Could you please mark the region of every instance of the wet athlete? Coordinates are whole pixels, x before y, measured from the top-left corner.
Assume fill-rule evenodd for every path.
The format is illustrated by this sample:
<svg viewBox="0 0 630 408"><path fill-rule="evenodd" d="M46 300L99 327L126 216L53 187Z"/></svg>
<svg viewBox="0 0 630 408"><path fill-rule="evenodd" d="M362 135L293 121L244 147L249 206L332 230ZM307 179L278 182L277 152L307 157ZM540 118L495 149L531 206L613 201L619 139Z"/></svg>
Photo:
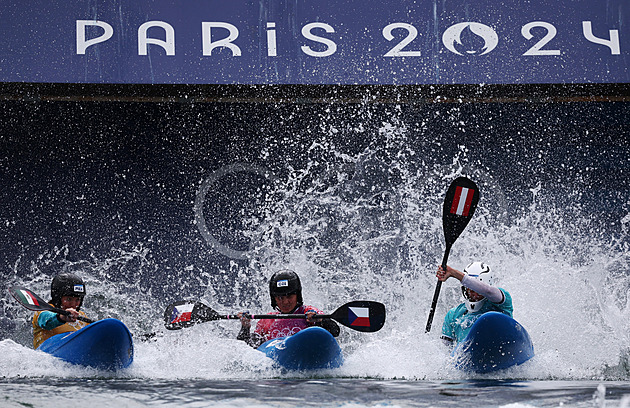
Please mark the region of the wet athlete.
<svg viewBox="0 0 630 408"><path fill-rule="evenodd" d="M472 262L462 272L448 266L446 272L440 265L436 274L439 280L443 282L452 277L460 281L462 294L464 298L464 302L448 311L444 320L441 337L446 344L452 345L465 339L473 324L483 313L491 311L500 312L512 317L513 309L511 295L504 289L495 287L494 276L489 266L480 262Z"/></svg>
<svg viewBox="0 0 630 408"><path fill-rule="evenodd" d="M71 313L68 315L64 315L50 311L42 311L35 313L32 321L33 331L33 345L36 350L45 340L55 335L63 333L76 331L88 325L87 323L76 319L80 316L87 317L85 313L80 310L86 292L83 280L79 277L71 273L61 273L53 278L51 285L51 300L49 303L54 307L63 309Z"/></svg>
<svg viewBox="0 0 630 408"><path fill-rule="evenodd" d="M238 313L241 320L241 330L237 338L256 348L266 341L279 337L289 336L308 327L315 326L323 327L335 337L339 336L340 328L332 319L317 319L315 316L324 312L311 306L303 305L302 289L299 277L293 270L281 270L272 276L269 283L269 290L271 301L271 306L277 311L270 314L307 314L307 319L262 319L257 322L255 332L250 334L251 320L246 312Z"/></svg>

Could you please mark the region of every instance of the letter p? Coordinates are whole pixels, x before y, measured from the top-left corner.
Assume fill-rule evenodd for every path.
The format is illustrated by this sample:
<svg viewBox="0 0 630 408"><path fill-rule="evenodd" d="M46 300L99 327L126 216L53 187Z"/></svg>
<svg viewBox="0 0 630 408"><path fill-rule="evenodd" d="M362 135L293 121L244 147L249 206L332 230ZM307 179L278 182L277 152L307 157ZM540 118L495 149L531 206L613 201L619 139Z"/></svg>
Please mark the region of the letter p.
<svg viewBox="0 0 630 408"><path fill-rule="evenodd" d="M95 44L107 41L113 34L113 27L106 22L94 20L76 20L76 42L77 54L84 55L87 48ZM103 34L95 38L86 41L86 35L85 30L86 26L96 26L100 27L104 30Z"/></svg>

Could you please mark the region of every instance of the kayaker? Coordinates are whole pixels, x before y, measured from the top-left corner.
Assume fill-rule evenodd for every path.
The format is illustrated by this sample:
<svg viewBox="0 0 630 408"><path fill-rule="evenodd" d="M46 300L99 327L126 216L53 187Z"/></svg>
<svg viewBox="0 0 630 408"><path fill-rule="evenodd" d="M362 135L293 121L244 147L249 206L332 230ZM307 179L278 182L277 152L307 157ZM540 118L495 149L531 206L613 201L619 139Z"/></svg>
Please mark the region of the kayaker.
<svg viewBox="0 0 630 408"><path fill-rule="evenodd" d="M282 270L273 274L269 282L269 290L271 301L271 306L277 311L270 314L307 314L307 319L262 319L257 322L255 332L250 334L251 322L247 312L238 313L241 321L241 329L236 339L242 340L254 348L271 339L288 336L308 327L319 326L327 330L335 337L339 335L340 329L336 322L330 319L318 319L314 316L324 313L313 306L303 305L302 288L299 277L293 270Z"/></svg>
<svg viewBox="0 0 630 408"><path fill-rule="evenodd" d="M471 262L462 272L448 266L445 272L440 264L436 274L439 280L443 282L452 277L460 281L462 294L464 298L464 302L448 311L445 317L442 329L442 339L446 344L451 345L464 340L476 320L484 313L491 311L500 312L512 317L513 308L511 295L505 289L496 287L494 276L489 266L481 262Z"/></svg>
<svg viewBox="0 0 630 408"><path fill-rule="evenodd" d="M77 320L78 316L87 317L85 313L80 310L86 292L84 283L82 279L76 275L71 273L61 273L54 277L51 284L51 300L49 303L55 307L63 309L69 312L69 315L64 315L50 311L42 311L35 313L32 321L33 331L33 345L36 350L46 339L58 334L76 331L88 325L88 323Z"/></svg>

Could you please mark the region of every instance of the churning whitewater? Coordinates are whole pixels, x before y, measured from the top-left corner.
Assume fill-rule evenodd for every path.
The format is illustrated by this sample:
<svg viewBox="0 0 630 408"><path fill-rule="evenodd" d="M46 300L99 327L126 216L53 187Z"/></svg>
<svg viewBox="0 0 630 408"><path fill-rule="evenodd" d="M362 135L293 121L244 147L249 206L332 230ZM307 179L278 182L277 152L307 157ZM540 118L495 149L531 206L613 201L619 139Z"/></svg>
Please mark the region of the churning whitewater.
<svg viewBox="0 0 630 408"><path fill-rule="evenodd" d="M433 331L423 332L436 279L434 273L444 251L441 220L441 204L446 187L455 176L464 174L476 180L482 193L477 213L452 249L449 264L460 269L472 260L483 260L495 270L501 286L512 292L516 318L531 334L537 356L522 366L479 377L554 380L628 379L628 335L630 331L628 299L628 241L608 233L576 208L554 204L555 185L532 180L520 186L526 192L516 201L507 196L500 184L464 145L446 164L423 165L421 153L405 147L406 129L401 123L384 125L378 130L385 142L382 148L369 147L352 156L315 142L309 148L310 160L304 168L290 170L285 178L274 176L256 196L245 196L252 191L235 192L241 201L254 200L259 207L243 224L248 228L238 232L250 240L249 246L238 253L248 259L248 266L212 271L226 277L224 286L212 285L207 275L192 276L181 288L196 285L203 291L201 299L216 309L232 313L244 310L262 314L269 310L265 280L278 268L294 268L302 277L306 301L332 310L350 300L376 300L387 305L388 317L384 328L375 334L343 330L339 340L345 355L344 367L316 374L325 376L394 379L449 380L470 378L472 374L456 370L448 351L438 338L444 312L461 301L459 287L451 281L445 283L438 304ZM161 325L165 301L153 298L144 281L128 285L112 282L110 275L114 265L120 270L136 268L169 274L151 261L151 252L140 244L131 251L113 249L109 257L69 261L66 248L56 248L40 255L41 264L51 263L81 272L90 291L83 308L94 317L120 317L135 335L135 360L132 367L116 376L155 379L250 379L311 376L313 373L281 373L264 356L236 339L238 321L214 321L179 331L166 331ZM73 377L101 375L93 370L68 366L29 348L29 312L10 302L5 305L15 317L2 323L15 329L0 345L0 375L6 378L50 376ZM34 263L27 275L17 275L20 254L16 254L16 273L8 279L47 297L47 279ZM260 168L239 164L219 173L238 188L239 181L262 174ZM206 220L200 235L212 236L211 220ZM183 290L174 295L188 299L192 295ZM214 174L212 184L222 183ZM197 202L196 212L205 205ZM156 333L146 340L144 334Z"/></svg>

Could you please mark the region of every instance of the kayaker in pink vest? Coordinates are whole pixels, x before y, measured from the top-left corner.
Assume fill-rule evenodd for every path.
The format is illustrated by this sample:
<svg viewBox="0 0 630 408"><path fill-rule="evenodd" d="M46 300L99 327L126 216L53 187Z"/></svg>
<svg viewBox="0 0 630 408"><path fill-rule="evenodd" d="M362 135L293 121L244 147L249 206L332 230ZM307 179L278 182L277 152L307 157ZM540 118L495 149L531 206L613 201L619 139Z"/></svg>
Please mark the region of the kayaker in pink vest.
<svg viewBox="0 0 630 408"><path fill-rule="evenodd" d="M63 309L71 313L68 315L63 315L50 311L41 311L36 313L32 319L33 335L33 345L36 350L45 340L55 335L63 333L76 331L88 325L87 323L76 319L80 316L87 317L85 313L80 310L85 294L85 286L83 280L79 277L71 273L62 273L54 277L51 286L51 296L52 300L49 302L52 306Z"/></svg>
<svg viewBox="0 0 630 408"><path fill-rule="evenodd" d="M318 319L316 315L325 313L314 307L303 304L301 283L299 277L293 270L282 270L277 272L270 278L269 287L271 306L277 311L270 314L307 314L307 319L262 319L258 321L254 333L250 333L251 327L251 320L245 311L238 314L241 320L241 330L236 338L242 340L251 346L256 348L267 341L275 338L289 336L311 326L320 326L327 330L335 337L339 336L340 328L332 319Z"/></svg>

